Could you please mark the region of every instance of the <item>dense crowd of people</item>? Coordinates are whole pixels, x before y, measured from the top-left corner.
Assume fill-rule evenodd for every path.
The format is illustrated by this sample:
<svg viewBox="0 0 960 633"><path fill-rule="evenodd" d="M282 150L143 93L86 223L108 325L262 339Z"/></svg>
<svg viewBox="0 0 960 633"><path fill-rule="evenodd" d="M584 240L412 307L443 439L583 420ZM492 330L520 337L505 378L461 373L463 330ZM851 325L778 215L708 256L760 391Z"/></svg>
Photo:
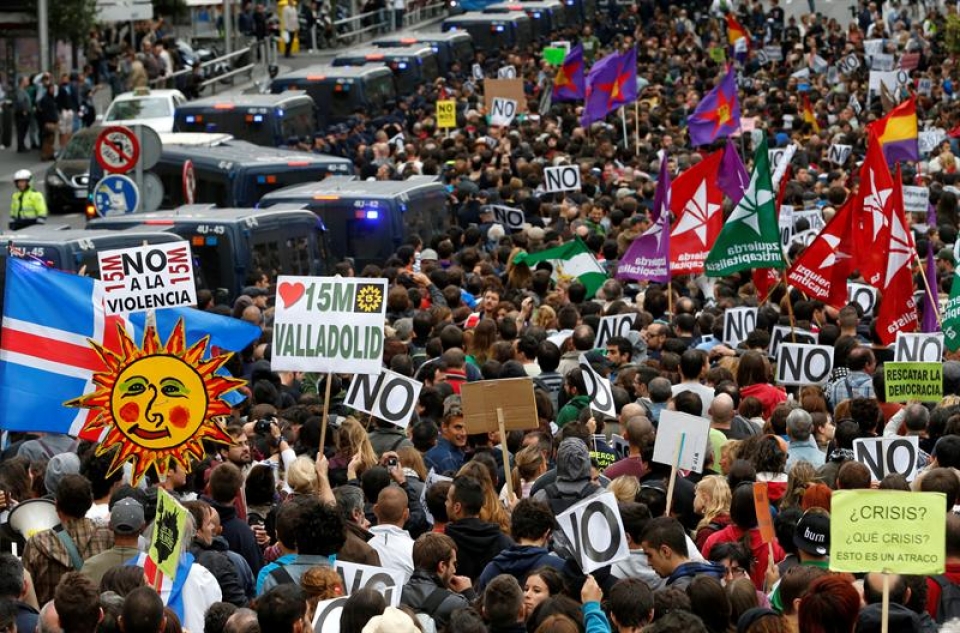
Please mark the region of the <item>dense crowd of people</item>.
<svg viewBox="0 0 960 633"><path fill-rule="evenodd" d="M960 610L960 400L960 357L945 352L942 401L904 405L885 401L883 366L894 354L879 342L872 316L856 301L838 310L778 285L764 298L748 272L717 279L677 275L669 285L616 280L617 260L648 227L662 159L674 176L700 161L706 148L690 148L685 119L724 71L713 49L727 47L723 9L642 0L631 5L603 4L593 25L569 27L560 37L583 44L587 63L636 45L640 100L618 117L581 128L578 104L549 102L553 70L533 47L476 57L488 78L506 63L515 66L528 98L517 124L506 130L486 124L482 81L464 66L382 112L358 112L351 121L313 139L313 150L352 158L363 178L397 179L416 174L440 175L449 186L450 226L443 234L410 238L389 260L357 270L349 260L337 264L335 274L388 279L383 367L424 383L413 416L405 429L350 409L344 403L352 376L303 374L270 369L276 271L257 271L233 306L217 305L201 290L200 307L257 324L263 334L227 367L247 381L246 398L223 423L233 445L208 444L205 458L134 487L92 445L61 434L12 434L0 461L0 505L9 508L39 497L54 500L61 526L29 535L5 529L0 566L0 629L44 632L297 633L328 617L324 601L341 598L340 632L647 632L839 633L881 631L883 584L888 584L890 631L957 630ZM859 3L849 27L812 13L797 21L773 0L740 4L735 10L754 41L738 78L743 119L754 119L773 147L797 143L782 203L831 215L859 186L856 165L866 150L865 126L906 93L917 95L920 121L944 133L917 165L904 165L904 182L927 185L937 221L923 213L909 217L920 254L936 253L939 291L948 292L954 280L957 204L956 141L946 134L957 126L956 9L925 4ZM835 491L878 489L946 495L946 573L933 575L830 572L831 497ZM630 556L584 575L555 517L584 499L609 492L615 496ZM524 431L469 433L460 392L466 383L528 377L533 381L537 415ZM776 325L795 326L835 349L833 370L826 384L786 388L775 383L768 351ZM158 592L144 580L144 559L161 487L190 511L181 573ZM663 412L675 411L710 420L703 472L681 471L671 486L671 467L652 460ZM892 474L878 482L853 453L857 438L915 436L922 453L915 480ZM527 265L524 257L579 237L608 274L597 292L546 263ZM883 38L885 51L919 54L908 85L868 97L864 41ZM335 569L337 561L382 567L405 580L390 593L351 587ZM581 166L582 190L564 195L544 193L543 168L567 162ZM722 342L725 310L757 306L756 327L736 346ZM581 358L612 384L614 415L596 412ZM754 498L754 482L766 482L777 538L763 541ZM597 344L601 317L631 314L630 332ZM435 101L456 99L459 126L449 134L435 124ZM516 231L496 223L491 203L519 208L527 223ZM850 73L826 71L851 52L863 63ZM853 147L842 165L827 160L831 144ZM783 61L762 63L762 45L781 48ZM321 447L323 397L330 390L328 429ZM800 83L813 108L813 121L803 118ZM755 139L744 133L741 148L748 158ZM164 46L144 35L146 49Z"/></svg>

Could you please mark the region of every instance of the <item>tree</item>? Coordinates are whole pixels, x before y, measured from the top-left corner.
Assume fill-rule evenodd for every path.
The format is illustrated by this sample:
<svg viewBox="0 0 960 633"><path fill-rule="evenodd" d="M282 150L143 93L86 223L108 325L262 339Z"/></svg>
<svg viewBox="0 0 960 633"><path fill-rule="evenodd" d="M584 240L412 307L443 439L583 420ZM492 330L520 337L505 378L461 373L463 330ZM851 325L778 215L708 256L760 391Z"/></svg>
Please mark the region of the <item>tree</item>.
<svg viewBox="0 0 960 633"><path fill-rule="evenodd" d="M156 16L163 16L174 21L186 16L188 12L186 4L184 0L152 0Z"/></svg>
<svg viewBox="0 0 960 633"><path fill-rule="evenodd" d="M52 41L57 40L68 42L77 47L81 47L85 43L91 28L97 24L97 0L48 0L48 28ZM39 2L35 0L29 0L28 5L31 12L36 15Z"/></svg>

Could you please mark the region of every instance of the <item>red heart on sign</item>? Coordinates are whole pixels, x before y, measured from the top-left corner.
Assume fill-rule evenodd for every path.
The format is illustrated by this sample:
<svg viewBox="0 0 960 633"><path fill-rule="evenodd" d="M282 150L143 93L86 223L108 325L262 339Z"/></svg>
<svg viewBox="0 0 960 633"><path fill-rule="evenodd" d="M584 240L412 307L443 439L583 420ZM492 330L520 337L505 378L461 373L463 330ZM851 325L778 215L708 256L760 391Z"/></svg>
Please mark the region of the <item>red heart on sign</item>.
<svg viewBox="0 0 960 633"><path fill-rule="evenodd" d="M289 308L298 301L303 295L305 291L305 287L304 284L299 282L293 283L284 282L279 285L278 292L284 304L284 308Z"/></svg>

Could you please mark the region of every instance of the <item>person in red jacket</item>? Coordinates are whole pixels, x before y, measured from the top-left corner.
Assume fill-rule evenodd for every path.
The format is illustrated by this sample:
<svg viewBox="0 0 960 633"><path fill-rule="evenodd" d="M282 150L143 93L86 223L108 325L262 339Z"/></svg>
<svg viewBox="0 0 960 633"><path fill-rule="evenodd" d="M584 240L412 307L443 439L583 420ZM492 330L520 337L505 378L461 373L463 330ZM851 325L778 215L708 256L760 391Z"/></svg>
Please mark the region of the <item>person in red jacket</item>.
<svg viewBox="0 0 960 633"><path fill-rule="evenodd" d="M736 542L743 542L748 545L753 556L754 564L750 571L751 579L758 590L767 590L764 586L765 577L770 561L770 554L772 550L774 564L784 560L786 553L775 538L771 546L764 542L759 531L753 494L752 482L743 482L733 491L730 512L732 523L725 528L714 533L706 540L702 552L703 556L709 560L710 551L717 543Z"/></svg>

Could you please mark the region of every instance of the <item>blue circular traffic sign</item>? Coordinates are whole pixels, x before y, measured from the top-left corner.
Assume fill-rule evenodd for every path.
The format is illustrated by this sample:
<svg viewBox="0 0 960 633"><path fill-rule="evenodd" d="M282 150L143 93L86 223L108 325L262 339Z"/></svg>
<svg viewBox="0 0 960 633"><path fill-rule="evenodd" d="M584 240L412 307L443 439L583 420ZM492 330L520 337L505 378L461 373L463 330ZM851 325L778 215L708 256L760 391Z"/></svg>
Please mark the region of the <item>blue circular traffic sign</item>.
<svg viewBox="0 0 960 633"><path fill-rule="evenodd" d="M106 176L98 182L93 193L93 203L96 213L101 217L133 213L138 210L140 203L140 192L134 181L128 176L113 174Z"/></svg>

